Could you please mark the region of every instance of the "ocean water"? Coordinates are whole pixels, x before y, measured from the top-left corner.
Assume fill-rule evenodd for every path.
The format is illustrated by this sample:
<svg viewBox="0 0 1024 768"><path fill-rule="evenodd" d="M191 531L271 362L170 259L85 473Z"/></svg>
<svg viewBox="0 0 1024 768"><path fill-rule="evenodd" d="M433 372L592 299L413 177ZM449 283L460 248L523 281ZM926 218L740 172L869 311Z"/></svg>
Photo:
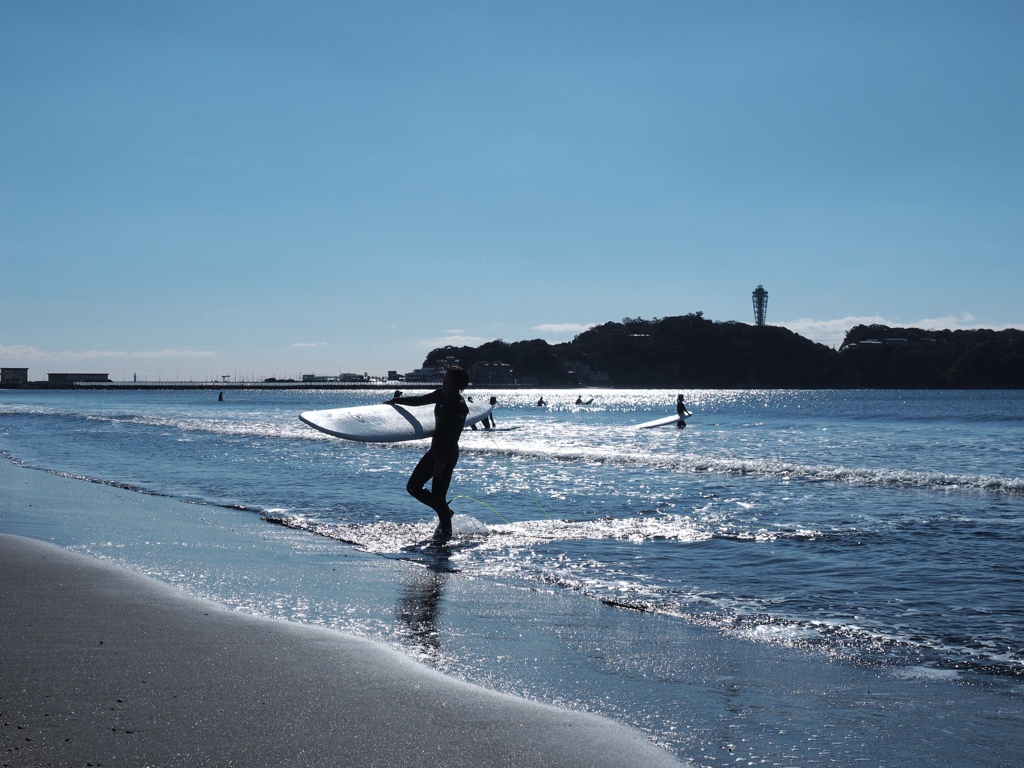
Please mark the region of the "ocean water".
<svg viewBox="0 0 1024 768"><path fill-rule="evenodd" d="M475 391L473 397L498 396L497 431L466 431L451 493L457 536L441 557L430 542L433 513L405 494L404 483L426 443L360 444L328 437L298 422L299 411L379 402L389 394L378 390L326 391L266 390L228 391L219 403L215 391L7 391L0 391L0 450L17 464L196 503L196 509L227 507L250 515L264 537L299 535L326 547L425 566L425 574L458 573L495 589L545 590L582 604L598 603L681 626L705 628L754 647L795 647L831 663L881 669L926 681L943 680L990 689L1018 701L1024 692L1024 391L687 391L688 426L638 430L635 425L673 412L676 392L663 390ZM299 617L374 635L376 629L336 618ZM238 603L273 616L277 609L256 592ZM657 705L652 705L647 730L672 747L672 735L659 730ZM459 674L457 658L432 659L442 669ZM659 674L653 654L646 669L633 670L640 678ZM575 406L576 395L595 398L589 406Z"/></svg>

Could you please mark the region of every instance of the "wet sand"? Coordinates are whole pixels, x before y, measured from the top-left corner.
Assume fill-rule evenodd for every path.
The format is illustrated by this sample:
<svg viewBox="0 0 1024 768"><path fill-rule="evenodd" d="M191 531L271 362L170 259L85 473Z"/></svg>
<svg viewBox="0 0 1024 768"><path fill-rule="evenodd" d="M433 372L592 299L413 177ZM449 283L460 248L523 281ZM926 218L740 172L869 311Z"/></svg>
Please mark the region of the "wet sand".
<svg viewBox="0 0 1024 768"><path fill-rule="evenodd" d="M367 554L305 533L271 526L249 512L192 504L24 468L0 459L0 531L30 538L0 536L0 766L343 765L392 766L679 765L682 758L704 765L866 765L918 768L1019 765L1024 742L1024 704L1015 685L945 670L859 666L814 651L733 637L663 616L610 607L564 590L525 589ZM354 636L382 638L436 668L497 690L606 714L612 721L531 703L457 681L381 644ZM652 745L649 735L667 745L678 759ZM203 602L168 584L217 600ZM251 618L254 611L280 619Z"/></svg>
<svg viewBox="0 0 1024 768"><path fill-rule="evenodd" d="M0 645L3 649L0 706L0 766L144 766L214 765L225 766L669 766L681 763L631 729L602 718L536 704L454 681L379 644L324 629L253 617L189 597L153 579L32 539L0 534Z"/></svg>

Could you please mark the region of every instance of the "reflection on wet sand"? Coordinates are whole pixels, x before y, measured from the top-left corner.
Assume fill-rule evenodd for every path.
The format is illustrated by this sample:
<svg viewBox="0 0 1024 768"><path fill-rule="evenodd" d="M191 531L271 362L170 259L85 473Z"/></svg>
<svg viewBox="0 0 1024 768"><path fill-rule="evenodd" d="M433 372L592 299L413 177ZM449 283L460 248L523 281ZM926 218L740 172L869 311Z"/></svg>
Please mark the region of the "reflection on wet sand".
<svg viewBox="0 0 1024 768"><path fill-rule="evenodd" d="M416 570L412 578L400 591L396 608L396 617L399 621L398 632L408 643L411 649L425 660L432 663L440 659L440 639L438 621L444 587L451 572L448 563L450 555L446 548L442 548L436 561L424 568Z"/></svg>

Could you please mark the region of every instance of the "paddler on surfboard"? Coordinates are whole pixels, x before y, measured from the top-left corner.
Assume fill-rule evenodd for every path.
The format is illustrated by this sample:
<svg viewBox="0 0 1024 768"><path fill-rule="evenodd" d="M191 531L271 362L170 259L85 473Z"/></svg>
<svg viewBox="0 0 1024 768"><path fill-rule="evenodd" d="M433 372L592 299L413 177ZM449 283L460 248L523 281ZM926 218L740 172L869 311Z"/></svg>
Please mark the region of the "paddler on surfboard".
<svg viewBox="0 0 1024 768"><path fill-rule="evenodd" d="M389 404L412 406L434 404L435 428L429 449L416 466L406 486L409 493L424 504L434 509L439 519L437 534L443 537L451 537L453 513L447 502L447 494L454 470L459 458L459 442L468 412L468 406L461 393L469 385L469 375L463 367L451 366L446 372L440 388L422 396L393 397L385 402ZM430 490L424 488L428 480L432 481Z"/></svg>

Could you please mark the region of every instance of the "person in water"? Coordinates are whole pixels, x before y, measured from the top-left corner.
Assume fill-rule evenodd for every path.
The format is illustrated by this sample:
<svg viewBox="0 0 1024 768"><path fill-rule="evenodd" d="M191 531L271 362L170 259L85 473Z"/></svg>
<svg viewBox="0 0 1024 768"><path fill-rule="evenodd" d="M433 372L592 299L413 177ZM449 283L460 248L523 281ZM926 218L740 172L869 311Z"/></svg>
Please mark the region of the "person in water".
<svg viewBox="0 0 1024 768"><path fill-rule="evenodd" d="M497 404L497 399L495 396L491 396L489 402L491 406L492 410L485 415L480 422L484 430L492 430L495 426L495 422L493 416L493 407ZM469 426L473 431L477 431L477 426L475 422ZM467 397L468 402L473 402L472 397Z"/></svg>
<svg viewBox="0 0 1024 768"><path fill-rule="evenodd" d="M451 366L446 372L441 387L425 395L392 398L386 403L398 405L423 405L434 404L435 428L429 449L419 461L407 483L407 491L418 500L434 510L439 519L438 532L443 537L451 536L453 513L447 502L447 494L455 467L459 458L459 442L468 413L468 406L461 393L468 385L469 377L466 370L458 366ZM431 481L430 491L425 488L427 481Z"/></svg>
<svg viewBox="0 0 1024 768"><path fill-rule="evenodd" d="M680 418L677 423L677 427L681 429L687 427L684 418L692 414L687 410L683 394L679 394L677 398L677 412Z"/></svg>

